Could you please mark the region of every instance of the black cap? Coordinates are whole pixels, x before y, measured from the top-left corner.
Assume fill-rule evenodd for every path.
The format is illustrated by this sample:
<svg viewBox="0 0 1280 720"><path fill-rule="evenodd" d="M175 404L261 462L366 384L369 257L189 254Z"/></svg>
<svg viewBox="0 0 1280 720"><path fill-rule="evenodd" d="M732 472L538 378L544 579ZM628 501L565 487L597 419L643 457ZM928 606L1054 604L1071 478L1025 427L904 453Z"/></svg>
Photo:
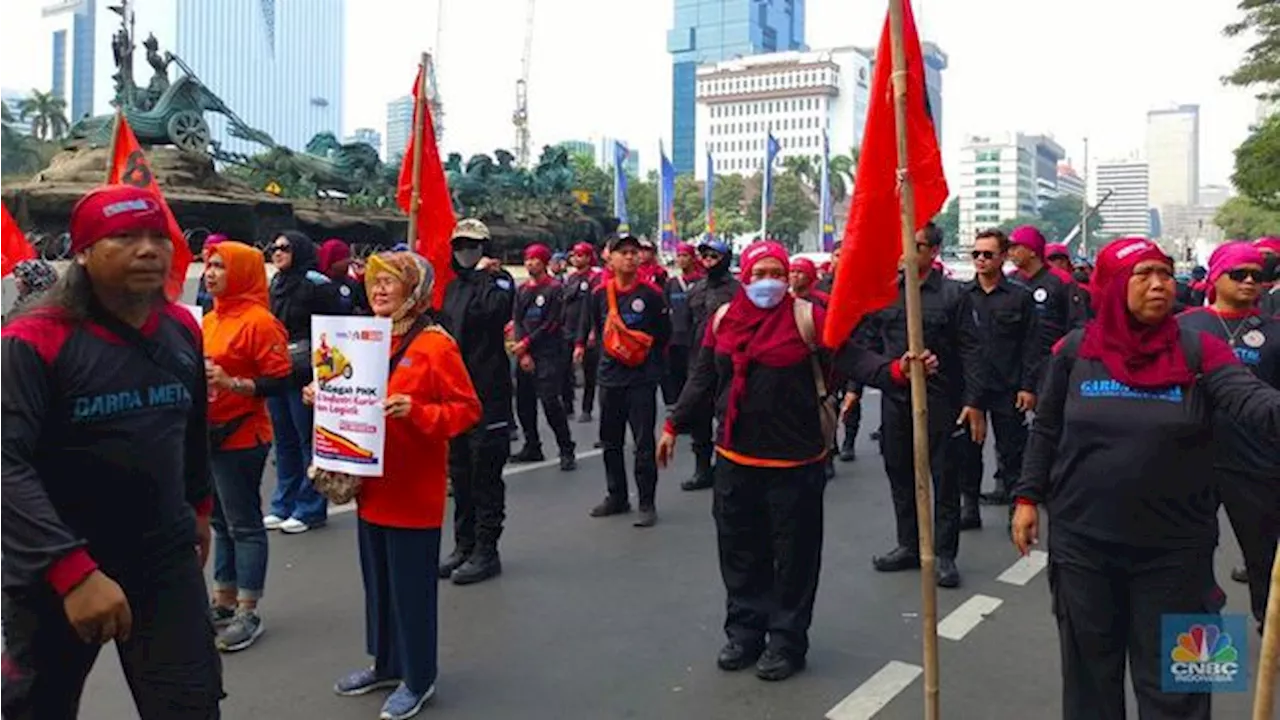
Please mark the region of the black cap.
<svg viewBox="0 0 1280 720"><path fill-rule="evenodd" d="M629 234L612 236L608 241L607 246L610 253L624 246L630 245L639 249L642 245L639 239Z"/></svg>

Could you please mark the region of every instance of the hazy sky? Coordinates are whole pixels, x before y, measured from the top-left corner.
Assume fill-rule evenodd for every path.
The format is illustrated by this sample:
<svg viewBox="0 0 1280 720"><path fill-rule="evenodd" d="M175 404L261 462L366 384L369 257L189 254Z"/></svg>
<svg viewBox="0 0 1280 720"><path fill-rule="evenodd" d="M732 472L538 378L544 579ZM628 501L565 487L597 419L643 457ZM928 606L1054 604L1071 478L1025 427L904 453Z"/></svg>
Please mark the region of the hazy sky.
<svg viewBox="0 0 1280 720"><path fill-rule="evenodd" d="M1008 130L1053 133L1079 168L1083 136L1089 136L1091 162L1142 150L1146 110L1175 103L1201 104L1201 184L1226 182L1232 167L1232 150L1243 140L1256 113L1253 92L1224 88L1218 79L1235 67L1245 44L1223 38L1221 28L1238 16L1232 0L1199 0L1172 4L1163 0L915 0L925 39L936 41L951 58L944 74L944 156L950 176L955 173L959 146L967 134ZM525 27L526 0L348 0L344 133L362 125L384 130L385 102L410 90L419 53L436 45L437 1L445 3L438 82L445 101L445 149L469 154L513 145L512 113ZM565 139L616 136L639 148L645 169L655 166L658 139L669 145L671 61L664 44L673 13L673 0L537 0L530 86L530 125L535 147ZM49 0L6 0L0 31L0 86L17 89L49 87L48 66L30 59L48 57L48 36L40 30L39 8ZM807 0L807 39L811 48L876 42L887 5L881 0Z"/></svg>

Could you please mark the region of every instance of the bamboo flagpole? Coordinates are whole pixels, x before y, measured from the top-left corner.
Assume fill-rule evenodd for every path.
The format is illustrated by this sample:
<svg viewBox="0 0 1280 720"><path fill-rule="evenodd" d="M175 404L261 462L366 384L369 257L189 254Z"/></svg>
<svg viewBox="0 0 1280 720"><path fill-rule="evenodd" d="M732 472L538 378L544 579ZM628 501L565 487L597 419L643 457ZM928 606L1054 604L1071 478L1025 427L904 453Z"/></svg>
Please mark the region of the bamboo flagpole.
<svg viewBox="0 0 1280 720"><path fill-rule="evenodd" d="M407 243L410 249L416 251L419 230L418 225L418 213L420 201L422 162L427 95L427 78L429 67L429 54L425 52L421 54L419 78L415 94L413 129L412 185L409 203Z"/></svg>
<svg viewBox="0 0 1280 720"><path fill-rule="evenodd" d="M925 720L936 720L940 717L938 656L937 651L937 597L932 510L932 482L929 448L926 372L921 357L924 351L921 295L915 238L915 200L908 169L910 164L907 129L907 64L904 40L904 0L889 0L890 35L892 54L892 73L903 250L904 279L909 351L914 357L910 375L912 413L916 511L921 564L922 624L925 708Z"/></svg>
<svg viewBox="0 0 1280 720"><path fill-rule="evenodd" d="M1280 672L1280 543L1278 543L1276 556L1273 562L1270 579L1270 590L1264 618L1264 630L1259 657L1259 662L1255 677L1255 694L1252 720L1270 720L1274 717L1277 677Z"/></svg>

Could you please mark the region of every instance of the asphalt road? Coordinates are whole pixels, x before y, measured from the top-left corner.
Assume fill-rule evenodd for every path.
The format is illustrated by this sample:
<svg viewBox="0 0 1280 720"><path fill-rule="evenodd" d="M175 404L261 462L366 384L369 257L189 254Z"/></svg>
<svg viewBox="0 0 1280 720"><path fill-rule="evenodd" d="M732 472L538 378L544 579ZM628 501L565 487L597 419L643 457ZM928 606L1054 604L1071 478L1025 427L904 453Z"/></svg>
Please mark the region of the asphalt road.
<svg viewBox="0 0 1280 720"><path fill-rule="evenodd" d="M628 518L590 519L586 511L604 495L604 480L593 426L574 425L581 467L568 475L548 466L508 466L508 524L502 543L504 576L470 588L441 584L439 693L424 717L462 719L818 720L918 720L922 712L920 587L918 573L884 575L872 571L870 557L889 548L894 527L887 484L877 451L866 436L878 423L878 400L868 397L858 462L842 465L827 490L824 570L816 606L808 671L778 685L762 682L749 672L726 674L713 665L722 636L723 591L717 568L710 492L682 493L677 484L691 472L692 459L683 440L675 468L662 473L658 495L659 525L649 530L633 529ZM367 662L364 652L362 596L352 512L335 513L327 527L298 536L272 535L268 588L261 610L268 629L255 647L225 658L226 719L376 718L383 695L347 699L330 691L334 678ZM1003 509L986 509L987 528L963 534L959 564L965 580L959 590L938 590L942 717L969 720L1020 720L1060 718L1058 649L1044 573L1018 560L1003 532ZM114 654L105 651L87 685L82 717L108 720L136 718ZM1228 612L1245 612L1248 593L1225 576L1240 554L1226 531L1217 568L1230 597ZM1215 718L1248 718L1251 695L1219 695ZM1251 665L1256 666L1258 637L1249 636ZM269 467L264 493L273 486Z"/></svg>

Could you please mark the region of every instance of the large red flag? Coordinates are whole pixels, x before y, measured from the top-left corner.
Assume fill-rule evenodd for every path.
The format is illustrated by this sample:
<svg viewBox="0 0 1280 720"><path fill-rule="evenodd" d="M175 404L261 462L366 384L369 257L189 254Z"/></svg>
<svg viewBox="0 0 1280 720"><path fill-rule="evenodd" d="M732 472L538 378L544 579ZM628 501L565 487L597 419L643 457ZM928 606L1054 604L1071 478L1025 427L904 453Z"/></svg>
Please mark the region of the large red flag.
<svg viewBox="0 0 1280 720"><path fill-rule="evenodd" d="M456 224L450 193L440 159L429 102L418 102L423 70L421 66L412 92L415 99L414 128L417 122L416 108L421 107L425 113L421 154L419 200L417 215L417 236L414 250L431 263L435 272L432 306L439 310L442 306L445 288L455 275L452 265L451 236ZM404 154L398 182L397 203L406 214L411 211L411 202L415 145L412 131Z"/></svg>
<svg viewBox="0 0 1280 720"><path fill-rule="evenodd" d="M2 252L0 252L0 277L9 275L17 264L25 260L33 259L37 256L35 252L5 206L0 202L0 238L2 238Z"/></svg>
<svg viewBox="0 0 1280 720"><path fill-rule="evenodd" d="M159 188L143 151L123 113L117 115L113 156L110 160L108 184L127 184L150 191L155 194L167 218L170 238L173 246L172 266L166 286L166 296L175 303L181 298L188 268L192 260L192 254L181 229Z"/></svg>
<svg viewBox="0 0 1280 720"><path fill-rule="evenodd" d="M848 221L842 241L837 271L824 330L824 343L835 348L848 339L861 317L890 305L898 296L897 269L903 252L901 216L897 172L896 124L893 94L890 25L887 17L876 54L867 118ZM949 194L928 100L922 52L909 0L903 0L904 40L907 73L906 116L909 179L915 194L915 230L922 227L941 210Z"/></svg>

